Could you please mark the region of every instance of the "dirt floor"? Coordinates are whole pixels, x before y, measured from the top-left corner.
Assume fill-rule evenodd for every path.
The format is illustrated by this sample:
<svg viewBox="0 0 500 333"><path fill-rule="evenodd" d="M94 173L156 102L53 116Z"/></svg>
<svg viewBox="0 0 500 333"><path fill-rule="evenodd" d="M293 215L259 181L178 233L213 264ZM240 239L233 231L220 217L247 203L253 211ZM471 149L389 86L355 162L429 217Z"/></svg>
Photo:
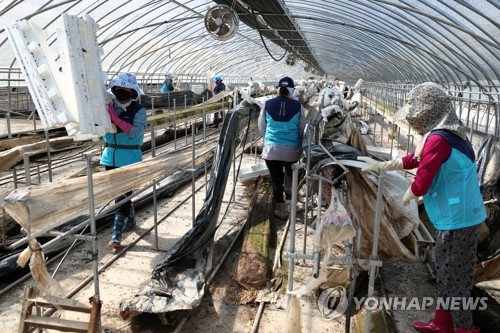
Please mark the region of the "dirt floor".
<svg viewBox="0 0 500 333"><path fill-rule="evenodd" d="M99 268L105 267L99 277L99 292L102 302L102 329L106 333L127 332L218 332L222 333L239 332L252 332L259 307L256 293L245 291L234 282L238 255L241 249L241 236L237 241L207 289L201 305L191 312L175 312L161 317L150 314L144 314L125 321L119 316L119 303L134 296L141 286L148 283L153 269L177 240L191 228L192 220L191 211L193 202L187 197L192 193L190 184L175 192L172 197L160 199L158 203L158 248L155 248L154 225L154 208L151 204L137 213L138 228L125 235L124 245L134 244L124 253L110 251L106 247L111 235L111 226L98 233ZM376 285L376 296L403 296L434 297L435 285L425 263L399 260L390 260L382 266ZM237 182L234 201L230 196L234 178L230 174L220 216L224 215L227 206L231 202L227 214L215 236L213 267L218 265L225 251L245 222L254 188ZM93 295L95 290L92 281L92 263L89 251L91 246L87 243L79 243L59 267L55 276L66 292L74 293L73 298L85 302ZM302 298L300 305L303 332L345 332L346 316L340 316L332 320L323 320L318 305L319 293L310 293ZM257 332L268 333L285 332L288 323L287 316L286 275L277 302L266 303ZM0 332L11 333L17 332L24 284L32 285L33 281L29 279L0 297ZM432 308L422 311L389 311L393 324L387 326L387 332L413 332L412 323L416 320L428 320L432 313ZM296 251L311 254L315 229L305 225L299 211L296 229ZM294 289L306 284L312 277L313 268L311 261L295 259ZM284 235L285 221L272 219L271 258L274 258L274 250ZM201 206L205 195L204 178L199 178L196 183L196 188L200 188L195 197L197 211ZM368 289L366 274L361 274L357 287L356 297L365 297ZM344 265L331 265L328 270L341 281L347 277ZM260 158L245 153L242 166L261 162ZM86 320L85 316L58 312L55 316L77 320ZM351 320L351 331L362 332L356 315ZM72 172L85 166L83 162L68 167L65 172ZM282 274L287 274L287 260L283 257ZM343 250L336 246L333 255L343 255ZM283 252L288 252L290 240L287 236ZM50 273L54 272L57 262L47 267ZM373 120L365 119L374 133ZM175 330L184 319L183 329ZM178 203L180 208L169 214ZM376 134L375 141L379 142L380 138ZM390 140L384 139L385 146ZM380 133L380 127L374 131ZM117 259L108 265L111 259ZM64 178L64 172L59 175Z"/></svg>

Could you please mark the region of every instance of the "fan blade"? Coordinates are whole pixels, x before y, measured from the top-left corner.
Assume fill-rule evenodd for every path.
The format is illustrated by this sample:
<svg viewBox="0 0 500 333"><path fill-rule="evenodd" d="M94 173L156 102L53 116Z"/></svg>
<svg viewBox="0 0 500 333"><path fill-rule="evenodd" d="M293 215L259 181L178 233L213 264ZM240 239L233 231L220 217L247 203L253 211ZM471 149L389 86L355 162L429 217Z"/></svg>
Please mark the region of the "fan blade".
<svg viewBox="0 0 500 333"><path fill-rule="evenodd" d="M215 21L211 19L208 22L208 29L212 32L216 32L219 28Z"/></svg>
<svg viewBox="0 0 500 333"><path fill-rule="evenodd" d="M229 25L233 25L234 23L234 19L232 13L228 11L227 11L223 13L222 17L225 23Z"/></svg>
<svg viewBox="0 0 500 333"><path fill-rule="evenodd" d="M223 24L217 32L217 35L222 36L226 35L230 30L230 27L228 25L224 24Z"/></svg>
<svg viewBox="0 0 500 333"><path fill-rule="evenodd" d="M219 8L215 8L210 12L210 16L215 19L220 17L223 16L224 12L224 10Z"/></svg>

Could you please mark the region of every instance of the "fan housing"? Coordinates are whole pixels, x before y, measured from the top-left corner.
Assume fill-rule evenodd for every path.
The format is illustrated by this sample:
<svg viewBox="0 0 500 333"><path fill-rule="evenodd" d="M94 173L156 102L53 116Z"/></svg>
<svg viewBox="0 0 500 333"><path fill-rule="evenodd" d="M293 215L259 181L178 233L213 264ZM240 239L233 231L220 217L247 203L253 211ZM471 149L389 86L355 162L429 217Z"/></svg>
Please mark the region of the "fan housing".
<svg viewBox="0 0 500 333"><path fill-rule="evenodd" d="M209 34L214 38L218 40L226 40L234 36L238 30L239 23L239 19L236 11L232 8L226 5L216 5L208 9L205 15L205 27Z"/></svg>

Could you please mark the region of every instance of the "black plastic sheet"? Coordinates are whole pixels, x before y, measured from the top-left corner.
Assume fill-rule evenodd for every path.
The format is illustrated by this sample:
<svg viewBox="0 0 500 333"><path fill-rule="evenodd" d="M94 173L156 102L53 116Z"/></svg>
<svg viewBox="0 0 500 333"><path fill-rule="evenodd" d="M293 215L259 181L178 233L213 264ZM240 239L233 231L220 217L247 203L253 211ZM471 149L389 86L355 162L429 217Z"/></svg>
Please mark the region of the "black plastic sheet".
<svg viewBox="0 0 500 333"><path fill-rule="evenodd" d="M177 310L186 310L193 309L201 303L205 288L205 276L210 273L215 232L218 227L218 220L235 149L241 141L240 137L247 128L254 126L257 121L259 111L256 105L242 102L236 110L228 113L223 124L217 145L206 198L193 226L171 249L153 271L151 281L139 291L135 297L121 302L120 311L123 318L127 318L142 313L165 313Z"/></svg>

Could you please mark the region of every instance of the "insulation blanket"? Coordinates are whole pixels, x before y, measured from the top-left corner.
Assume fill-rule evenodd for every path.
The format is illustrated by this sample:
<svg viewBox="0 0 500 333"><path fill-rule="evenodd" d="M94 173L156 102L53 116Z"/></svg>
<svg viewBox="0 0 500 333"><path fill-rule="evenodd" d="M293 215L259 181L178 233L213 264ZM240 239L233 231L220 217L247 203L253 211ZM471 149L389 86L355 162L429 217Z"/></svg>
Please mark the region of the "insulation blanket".
<svg viewBox="0 0 500 333"><path fill-rule="evenodd" d="M211 258L214 235L218 227L217 223L224 193L230 170L235 149L239 142L240 133L251 124L257 121L259 110L252 104L242 102L237 109L226 116L224 122L217 145L206 198L192 228L178 241L153 270L151 281L140 290L134 298L120 302L120 314L125 319L143 313L165 313L180 310L192 309L200 304L205 290L205 278L211 268Z"/></svg>

